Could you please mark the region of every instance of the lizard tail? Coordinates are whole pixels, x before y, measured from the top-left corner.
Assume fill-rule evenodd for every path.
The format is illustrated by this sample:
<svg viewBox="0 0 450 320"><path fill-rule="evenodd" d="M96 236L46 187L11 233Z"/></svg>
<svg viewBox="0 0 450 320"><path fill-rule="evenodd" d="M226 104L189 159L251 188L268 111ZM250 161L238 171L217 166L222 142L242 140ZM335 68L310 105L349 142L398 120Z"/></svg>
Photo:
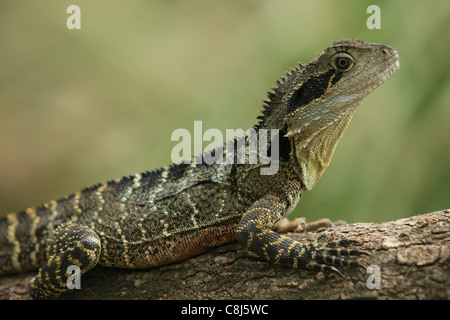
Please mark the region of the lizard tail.
<svg viewBox="0 0 450 320"><path fill-rule="evenodd" d="M24 211L10 213L4 217L0 217L0 274L8 274L37 269L44 259L45 253L42 244L43 239L39 233L43 233L38 231L40 218L37 214L37 209L32 208Z"/></svg>

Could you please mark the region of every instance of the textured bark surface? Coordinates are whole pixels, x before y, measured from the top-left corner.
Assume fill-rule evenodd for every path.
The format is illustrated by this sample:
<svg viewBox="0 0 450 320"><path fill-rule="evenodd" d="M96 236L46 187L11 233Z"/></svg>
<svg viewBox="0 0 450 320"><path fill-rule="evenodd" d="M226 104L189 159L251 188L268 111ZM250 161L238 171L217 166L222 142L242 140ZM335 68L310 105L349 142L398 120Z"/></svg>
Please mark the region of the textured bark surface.
<svg viewBox="0 0 450 320"><path fill-rule="evenodd" d="M281 266L275 266L261 260L245 250L236 242L223 245L191 259L159 268L139 271L98 267L81 277L81 290L74 290L59 297L61 299L278 299L450 299L450 209L385 223L358 223L346 226L333 227L325 231L340 236L360 240L362 249L371 253L372 257L366 256L359 257L358 261L367 266L374 265L379 267L380 288L369 289L367 284L376 285L376 273L367 273L362 269L340 268L343 278L335 274L327 274L301 270L294 270ZM27 273L10 276L0 276L0 299L29 299L28 284L34 273ZM305 234L291 233L287 235L301 242L308 242L319 236L320 232L313 232Z"/></svg>

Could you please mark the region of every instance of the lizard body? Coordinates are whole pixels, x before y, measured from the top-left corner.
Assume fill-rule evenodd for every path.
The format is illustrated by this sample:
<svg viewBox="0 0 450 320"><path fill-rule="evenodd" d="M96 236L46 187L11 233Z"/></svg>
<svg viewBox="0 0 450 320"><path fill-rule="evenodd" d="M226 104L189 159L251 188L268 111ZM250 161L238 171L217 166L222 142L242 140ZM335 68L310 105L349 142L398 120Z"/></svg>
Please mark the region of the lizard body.
<svg viewBox="0 0 450 320"><path fill-rule="evenodd" d="M67 291L67 266L78 265L84 274L98 264L112 267L131 268L150 268L189 258L210 248L236 239L264 259L292 267L340 272L333 266L362 266L357 262L345 260L342 256L363 254L362 250L335 248L356 242L344 239L330 242L318 241L305 246L271 229L294 209L303 192L312 189L329 163L337 143L348 125L354 112L364 97L395 73L399 66L397 52L388 46L351 39L337 41L309 63L291 70L269 94L255 130L277 129L278 171L274 174L261 174L261 164L238 163L236 151L233 164L183 163L102 183L40 206L9 214L0 220L0 274L4 274L39 269L37 276L31 282L32 297L45 298ZM274 139L269 139L266 148L275 150ZM243 138L246 152L248 157L248 138ZM214 152L225 152L225 148L219 147Z"/></svg>

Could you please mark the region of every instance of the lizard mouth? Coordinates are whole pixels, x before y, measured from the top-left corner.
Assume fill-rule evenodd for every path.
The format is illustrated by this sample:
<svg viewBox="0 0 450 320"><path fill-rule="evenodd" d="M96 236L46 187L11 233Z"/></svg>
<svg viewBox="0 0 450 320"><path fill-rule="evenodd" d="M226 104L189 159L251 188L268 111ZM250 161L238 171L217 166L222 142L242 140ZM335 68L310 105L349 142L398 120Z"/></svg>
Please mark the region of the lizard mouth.
<svg viewBox="0 0 450 320"><path fill-rule="evenodd" d="M387 61L386 62L382 64L381 68L385 68L383 72L378 75L378 81L375 81L375 85L378 86L385 82L388 79L399 69L400 65L398 53L395 50L395 55Z"/></svg>
<svg viewBox="0 0 450 320"><path fill-rule="evenodd" d="M387 60L375 66L367 73L371 75L369 76L363 81L356 85L351 88L351 93L362 92L368 94L387 80L399 69L400 65L398 53L394 49L390 48L392 51L393 56Z"/></svg>

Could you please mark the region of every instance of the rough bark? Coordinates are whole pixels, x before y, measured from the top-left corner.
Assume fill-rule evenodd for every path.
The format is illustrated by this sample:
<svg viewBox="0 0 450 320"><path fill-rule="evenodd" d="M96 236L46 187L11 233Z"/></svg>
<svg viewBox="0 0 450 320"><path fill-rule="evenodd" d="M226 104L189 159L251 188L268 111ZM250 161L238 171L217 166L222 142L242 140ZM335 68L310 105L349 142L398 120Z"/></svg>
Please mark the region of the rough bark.
<svg viewBox="0 0 450 320"><path fill-rule="evenodd" d="M191 259L159 268L138 271L98 267L81 277L81 290L73 290L59 297L63 299L272 299L450 299L450 209L383 223L358 223L346 226L333 227L327 231L337 235L359 240L362 249L371 253L372 257L363 256L356 259L367 266L374 265L380 268L380 288L369 289L367 283L377 285L372 276L376 273L367 273L362 269L340 268L344 276L300 270L293 270L286 267L272 265L247 252L236 242L223 245ZM34 273L27 273L10 276L0 276L0 299L29 299L28 284ZM307 242L316 238L320 232L312 232L307 234L290 233L289 236L301 242Z"/></svg>

